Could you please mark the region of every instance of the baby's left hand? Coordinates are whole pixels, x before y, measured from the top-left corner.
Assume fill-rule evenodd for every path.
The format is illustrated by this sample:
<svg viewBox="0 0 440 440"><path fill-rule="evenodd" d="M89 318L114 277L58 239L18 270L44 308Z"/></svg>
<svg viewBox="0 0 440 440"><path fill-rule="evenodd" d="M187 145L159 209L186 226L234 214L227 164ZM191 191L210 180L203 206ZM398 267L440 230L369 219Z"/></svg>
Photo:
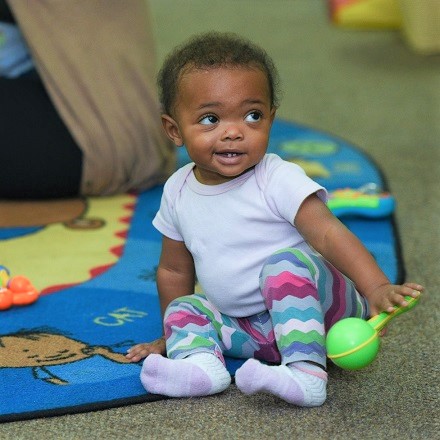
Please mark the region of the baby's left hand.
<svg viewBox="0 0 440 440"><path fill-rule="evenodd" d="M405 283L402 285L385 284L377 288L368 295L368 299L371 310L371 316L377 315L383 311L392 312L395 306L406 306L407 302L404 296L418 297L424 289L424 287L416 283Z"/></svg>
<svg viewBox="0 0 440 440"><path fill-rule="evenodd" d="M160 338L148 343L143 343L137 344L129 349L127 351L126 357L129 361L134 362L138 362L146 357L150 354L162 354L164 357L166 354L166 346L165 337Z"/></svg>

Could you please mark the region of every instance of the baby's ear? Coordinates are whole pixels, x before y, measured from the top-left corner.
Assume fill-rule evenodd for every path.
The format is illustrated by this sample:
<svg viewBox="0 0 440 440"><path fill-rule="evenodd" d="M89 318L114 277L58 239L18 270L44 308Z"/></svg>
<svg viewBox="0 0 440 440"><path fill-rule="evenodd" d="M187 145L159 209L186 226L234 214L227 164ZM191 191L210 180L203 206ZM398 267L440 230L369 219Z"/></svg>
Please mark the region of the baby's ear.
<svg viewBox="0 0 440 440"><path fill-rule="evenodd" d="M271 124L272 124L274 119L275 119L276 113L278 108L274 106L273 106L271 110L270 117Z"/></svg>
<svg viewBox="0 0 440 440"><path fill-rule="evenodd" d="M176 146L182 146L184 143L182 138L180 132L177 122L170 116L166 114L162 114L161 118L163 127L168 137L173 141Z"/></svg>

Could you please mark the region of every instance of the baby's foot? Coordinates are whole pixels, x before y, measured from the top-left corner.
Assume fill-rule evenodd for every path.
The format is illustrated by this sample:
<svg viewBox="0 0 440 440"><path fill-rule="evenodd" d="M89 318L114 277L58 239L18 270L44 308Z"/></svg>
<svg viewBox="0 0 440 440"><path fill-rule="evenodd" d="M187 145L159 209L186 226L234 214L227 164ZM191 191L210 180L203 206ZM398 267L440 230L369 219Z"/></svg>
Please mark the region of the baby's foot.
<svg viewBox="0 0 440 440"><path fill-rule="evenodd" d="M144 361L141 373L141 381L145 389L149 392L155 394L160 394L172 397L191 397L211 395L223 391L230 385L231 379L230 375L224 365L215 355L208 353L198 353L183 359L169 359L157 354L151 354Z"/></svg>
<svg viewBox="0 0 440 440"><path fill-rule="evenodd" d="M288 402L300 406L312 407L322 405L326 398L326 392L327 374L319 366L305 362L297 362L289 365L271 366L263 364L254 359L249 359L236 371L235 382L238 388L245 394L253 394L259 392L264 392L275 395Z"/></svg>

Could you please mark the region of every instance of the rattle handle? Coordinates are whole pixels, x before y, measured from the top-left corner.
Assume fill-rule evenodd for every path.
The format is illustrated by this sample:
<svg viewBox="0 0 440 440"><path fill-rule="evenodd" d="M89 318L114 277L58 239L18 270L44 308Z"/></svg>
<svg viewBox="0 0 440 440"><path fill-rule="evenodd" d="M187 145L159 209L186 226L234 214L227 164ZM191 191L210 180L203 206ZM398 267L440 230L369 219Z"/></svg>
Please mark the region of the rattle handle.
<svg viewBox="0 0 440 440"><path fill-rule="evenodd" d="M405 306L395 306L393 312L383 312L379 314L374 316L367 321L377 332L382 330L388 323L391 319L413 308L418 302L420 298L420 295L416 298L408 296L405 296L405 300L409 303Z"/></svg>

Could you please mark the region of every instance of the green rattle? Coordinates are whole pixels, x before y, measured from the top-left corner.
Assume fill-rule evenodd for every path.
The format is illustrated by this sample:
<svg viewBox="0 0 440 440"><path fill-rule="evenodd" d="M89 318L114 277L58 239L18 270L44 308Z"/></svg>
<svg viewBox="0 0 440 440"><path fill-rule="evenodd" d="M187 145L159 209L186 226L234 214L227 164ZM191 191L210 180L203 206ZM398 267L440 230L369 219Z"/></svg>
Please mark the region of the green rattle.
<svg viewBox="0 0 440 440"><path fill-rule="evenodd" d="M379 349L379 333L389 322L393 318L411 309L419 302L420 295L416 298L408 296L404 297L408 304L405 306L396 306L392 312L383 312L366 321L360 318L345 318L333 325L328 332L326 340L327 356L338 366L344 369L351 370L357 370L368 366L377 356Z"/></svg>

